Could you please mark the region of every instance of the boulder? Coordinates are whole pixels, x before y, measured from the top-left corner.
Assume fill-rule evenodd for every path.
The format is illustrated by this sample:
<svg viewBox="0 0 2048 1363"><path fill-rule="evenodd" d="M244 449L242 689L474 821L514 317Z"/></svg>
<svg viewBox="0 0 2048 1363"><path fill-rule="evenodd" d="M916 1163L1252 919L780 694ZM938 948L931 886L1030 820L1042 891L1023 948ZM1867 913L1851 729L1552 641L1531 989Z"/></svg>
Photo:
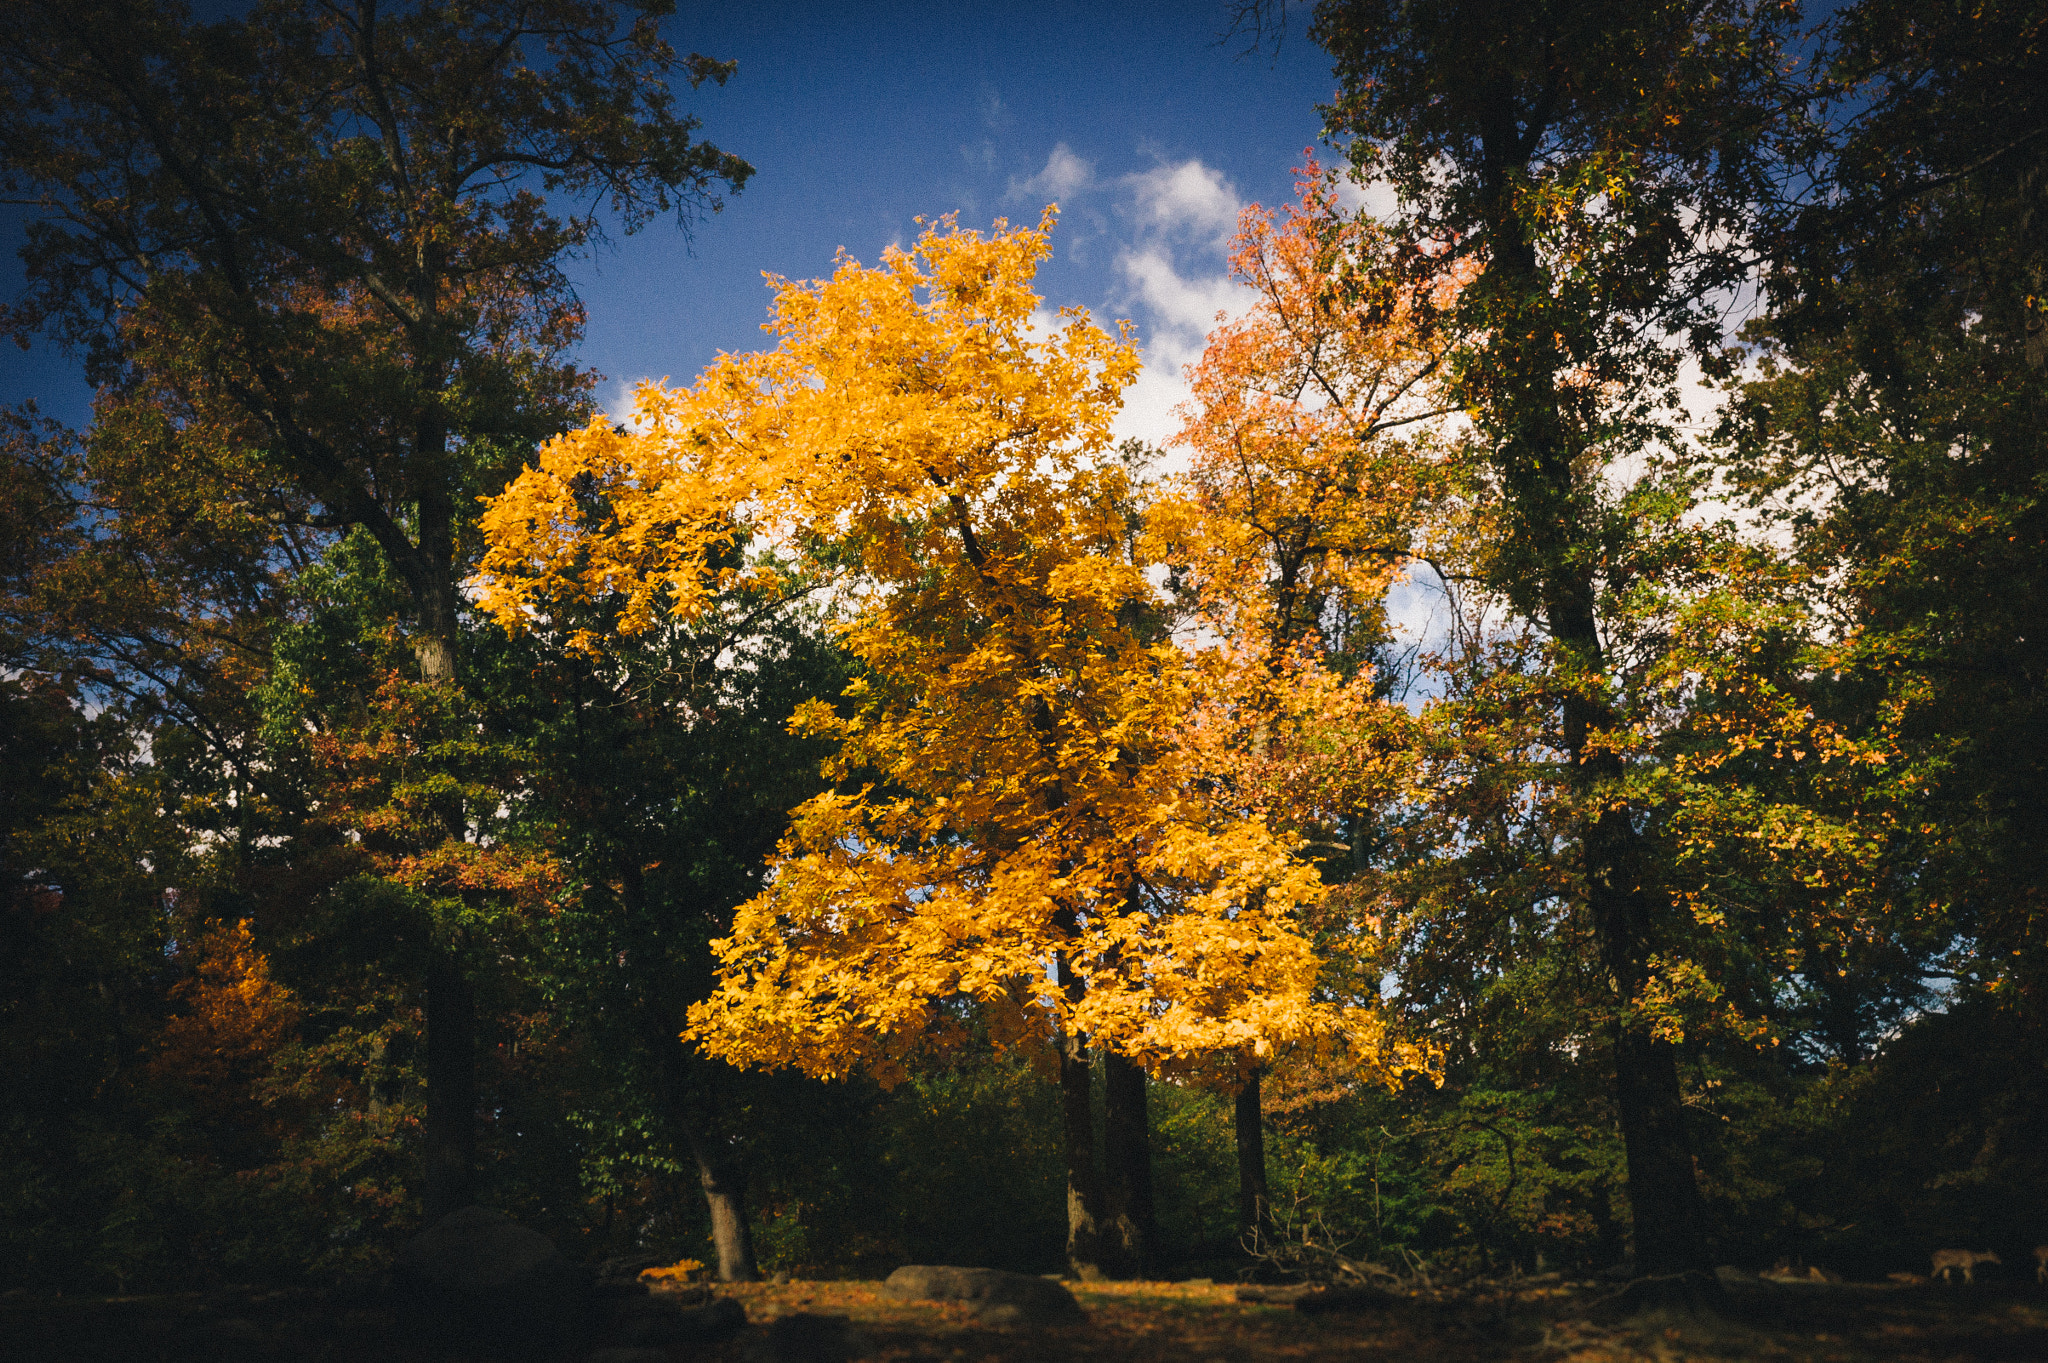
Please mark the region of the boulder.
<svg viewBox="0 0 2048 1363"><path fill-rule="evenodd" d="M867 1340L851 1328L846 1316L797 1312L779 1317L758 1332L745 1352L746 1363L847 1363L871 1351Z"/></svg>
<svg viewBox="0 0 2048 1363"><path fill-rule="evenodd" d="M648 1297L629 1299L619 1304L607 1333L620 1346L664 1348L718 1342L746 1326L745 1308L730 1298L713 1298L697 1304L677 1300L672 1294L658 1293Z"/></svg>
<svg viewBox="0 0 2048 1363"><path fill-rule="evenodd" d="M1058 1282L1028 1275L989 1269L946 1266L905 1266L894 1271L883 1285L883 1293L900 1300L964 1301L972 1305L978 1318L991 1325L1075 1323L1086 1317L1073 1295Z"/></svg>
<svg viewBox="0 0 2048 1363"><path fill-rule="evenodd" d="M596 1263L591 1270L592 1288L596 1296L608 1298L646 1295L650 1287L639 1276L644 1269L658 1266L663 1262L660 1256L635 1256L607 1258Z"/></svg>
<svg viewBox="0 0 2048 1363"><path fill-rule="evenodd" d="M674 1283L643 1284L657 1300L681 1307L695 1307L707 1305L717 1298L717 1293L709 1283Z"/></svg>
<svg viewBox="0 0 2048 1363"><path fill-rule="evenodd" d="M469 1206L442 1218L402 1248L393 1267L394 1288L417 1325L441 1341L477 1344L490 1351L526 1356L553 1351L583 1322L590 1286L585 1271L569 1263L546 1237L497 1212Z"/></svg>
<svg viewBox="0 0 2048 1363"><path fill-rule="evenodd" d="M1329 1288L1308 1293L1296 1299L1294 1305L1296 1311L1307 1314L1371 1312L1384 1310L1403 1301L1385 1290L1370 1286L1348 1286Z"/></svg>

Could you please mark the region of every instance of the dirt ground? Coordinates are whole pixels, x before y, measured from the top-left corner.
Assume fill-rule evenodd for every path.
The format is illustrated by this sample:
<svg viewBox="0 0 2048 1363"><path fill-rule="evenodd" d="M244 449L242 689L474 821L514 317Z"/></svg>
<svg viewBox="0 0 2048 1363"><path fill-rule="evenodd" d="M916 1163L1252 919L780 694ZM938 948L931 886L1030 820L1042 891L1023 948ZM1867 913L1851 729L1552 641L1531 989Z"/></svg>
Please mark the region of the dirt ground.
<svg viewBox="0 0 2048 1363"><path fill-rule="evenodd" d="M1417 1299L1381 1312L1306 1316L1287 1306L1239 1302L1228 1284L1070 1284L1090 1317L1086 1325L1057 1329L998 1331L978 1328L960 1306L891 1303L872 1282L730 1287L755 1321L789 1311L846 1315L872 1345L877 1360L959 1360L963 1363L1022 1363L1026 1360L1132 1360L1136 1363L1236 1363L1240 1360L1528 1360L1532 1363L1605 1363L1609 1360L1808 1360L1849 1363L1876 1359L1956 1363L1984 1360L2048 1360L2048 1293L1859 1285L1760 1284L1731 1291L1726 1318L1710 1326L1656 1321L1598 1325L1588 1318L1603 1292L1539 1287L1442 1300ZM717 1355L721 1363L744 1363L745 1342L736 1340Z"/></svg>
<svg viewBox="0 0 2048 1363"><path fill-rule="evenodd" d="M893 1302L872 1282L798 1282L719 1287L742 1304L754 1325L796 1312L847 1317L863 1358L938 1363L1024 1363L1039 1360L1132 1360L1137 1363L1238 1363L1251 1360L1526 1360L1530 1363L1607 1363L1611 1360L1811 1360L1821 1363L1903 1360L1907 1363L2048 1362L2048 1294L2029 1283L1959 1287L1744 1283L1730 1290L1725 1315L1710 1325L1662 1320L1599 1323L1602 1288L1538 1284L1415 1297L1359 1314L1305 1315L1286 1305L1239 1301L1232 1286L1205 1283L1073 1284L1089 1319L1072 1327L995 1329L975 1322L961 1305ZM0 1358L135 1363L248 1363L303 1359L313 1363L448 1363L461 1356L421 1349L376 1302L320 1294L244 1290L162 1296L0 1300ZM759 1357L763 1330L751 1329L721 1344L674 1353L674 1363L750 1363Z"/></svg>

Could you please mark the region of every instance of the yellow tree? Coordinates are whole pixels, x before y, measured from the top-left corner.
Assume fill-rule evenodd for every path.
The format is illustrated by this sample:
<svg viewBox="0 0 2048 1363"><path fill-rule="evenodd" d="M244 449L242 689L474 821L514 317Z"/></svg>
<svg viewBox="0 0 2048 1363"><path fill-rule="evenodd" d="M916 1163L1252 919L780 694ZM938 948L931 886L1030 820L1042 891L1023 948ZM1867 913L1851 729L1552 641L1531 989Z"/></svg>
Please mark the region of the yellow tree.
<svg viewBox="0 0 2048 1363"><path fill-rule="evenodd" d="M188 1093L203 1118L239 1135L272 1134L276 1123L262 1112L256 1085L296 1029L300 1007L290 991L271 977L268 959L255 944L248 920L222 921L205 924L192 941L179 945L179 964L191 966L191 973L170 988L171 999L181 1008L164 1022L159 1050L149 1064L152 1075Z"/></svg>
<svg viewBox="0 0 2048 1363"><path fill-rule="evenodd" d="M971 1017L1004 1047L1056 1045L1067 1116L1071 1257L1085 1268L1102 1256L1090 1137L1088 1046L1155 1068L1327 1034L1332 1013L1316 996L1318 962L1298 919L1322 897L1322 881L1295 845L1221 781L1186 719L1216 707L1230 671L1165 630L1130 470L1111 451L1110 423L1139 362L1133 346L1072 311L1047 324L1030 283L1050 244L1051 212L1037 227L978 234L944 221L873 268L843 258L830 280L777 283L770 352L720 358L690 390L644 387L630 428L599 421L553 442L488 512L481 599L513 627L559 600L609 600L624 631L671 611L688 617L736 583L825 588L861 673L838 709L812 704L793 723L836 740L835 789L800 807L760 895L740 908L718 952L718 990L691 1009L689 1039L739 1065L794 1066L824 1077L864 1068L890 1083L917 1057L962 1038Z"/></svg>
<svg viewBox="0 0 2048 1363"><path fill-rule="evenodd" d="M1400 790L1417 737L1407 710L1376 695L1370 655L1386 638L1385 595L1406 566L1459 524L1457 467L1440 439L1447 307L1465 280L1456 274L1419 288L1404 285L1386 237L1371 220L1342 210L1332 179L1310 161L1296 199L1279 214L1255 205L1244 212L1231 256L1232 272L1253 294L1251 307L1213 330L1200 362L1191 368L1180 442L1191 452L1190 468L1148 517L1156 553L1171 560L1194 624L1220 643L1208 655L1221 708L1192 725L1243 804L1274 829L1319 852L1329 879L1344 878L1342 854L1369 836L1370 810ZM1430 1066L1430 1057L1390 1033L1378 1004L1378 920L1351 912L1348 896L1336 895L1315 924L1325 963L1325 997L1340 1004L1337 1030L1350 1072L1379 1079ZM1260 1091L1267 1057L1247 1049L1233 1057L1242 1228L1256 1235L1267 1220Z"/></svg>
<svg viewBox="0 0 2048 1363"><path fill-rule="evenodd" d="M1450 306L1470 273L1457 271L1418 287L1405 279L1388 236L1369 218L1344 211L1330 176L1312 161L1303 169L1298 199L1278 214L1255 204L1243 213L1230 257L1234 276L1253 293L1249 309L1212 330L1200 361L1190 368L1180 441L1191 451L1176 550L1192 597L1224 634L1262 652L1272 673L1292 649L1342 653L1383 637L1385 593L1410 561L1438 547L1424 537L1454 523L1443 511L1460 489L1439 420L1459 411L1443 390Z"/></svg>

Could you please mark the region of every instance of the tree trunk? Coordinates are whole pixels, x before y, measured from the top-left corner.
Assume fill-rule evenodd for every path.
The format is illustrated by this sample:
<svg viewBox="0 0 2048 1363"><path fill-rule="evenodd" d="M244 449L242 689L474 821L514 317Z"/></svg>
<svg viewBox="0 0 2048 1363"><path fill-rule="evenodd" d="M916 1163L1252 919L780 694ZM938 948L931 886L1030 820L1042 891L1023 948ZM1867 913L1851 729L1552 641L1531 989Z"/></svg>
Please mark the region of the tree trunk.
<svg viewBox="0 0 2048 1363"><path fill-rule="evenodd" d="M1628 809L1607 796L1625 775L1620 758L1607 749L1589 749L1592 734L1615 723L1606 707L1572 697L1565 704L1566 744L1572 756L1572 782L1581 807L1601 809L1582 837L1588 906L1598 949L1613 989L1618 1019L1614 1027L1615 1089L1627 1163L1636 1274L1657 1277L1710 1269L1702 1207L1684 1114L1675 1046L1658 1038L1632 1010L1648 982L1655 943L1651 891L1644 883L1642 849ZM1574 583L1572 607L1552 614L1553 632L1597 669L1603 663L1591 605L1591 583ZM1569 635L1554 628L1561 613L1572 628Z"/></svg>
<svg viewBox="0 0 2048 1363"><path fill-rule="evenodd" d="M1108 1233L1105 1247L1119 1276L1148 1277L1155 1265L1157 1234L1151 1171L1146 1073L1142 1067L1113 1052L1104 1053L1106 1105L1104 1152L1107 1178Z"/></svg>
<svg viewBox="0 0 2048 1363"><path fill-rule="evenodd" d="M1622 1027L1616 1043L1616 1090L1629 1173L1628 1190L1632 1218L1635 1274L1656 1277L1708 1270L1701 1202L1688 1135L1685 1131L1675 1047L1651 1036L1645 1027Z"/></svg>
<svg viewBox="0 0 2048 1363"><path fill-rule="evenodd" d="M1101 1190L1095 1160L1092 1103L1092 1069L1083 1037L1070 1032L1060 1038L1059 1073L1063 1113L1063 1145L1067 1171L1068 1259L1075 1276L1087 1282L1104 1277Z"/></svg>
<svg viewBox="0 0 2048 1363"><path fill-rule="evenodd" d="M1586 841L1590 910L1604 964L1614 983L1622 1019L1614 1027L1616 1098L1626 1153L1636 1275L1658 1277L1709 1269L1703 1213L1684 1115L1675 1046L1654 1036L1648 1025L1626 1012L1647 983L1653 945L1648 896L1639 883L1634 833L1625 810L1610 809L1597 820ZM1581 766L1606 765L1597 759Z"/></svg>
<svg viewBox="0 0 2048 1363"><path fill-rule="evenodd" d="M428 1168L426 1215L429 1222L474 1201L476 1083L475 1078L475 998L467 977L454 957L442 952L429 967L426 1156ZM445 493L423 497L421 504L422 551L406 557L386 553L407 581L420 615L421 628L411 641L425 680L453 684L456 679L457 594L453 576L451 511ZM450 832L459 838L465 830L457 827Z"/></svg>
<svg viewBox="0 0 2048 1363"><path fill-rule="evenodd" d="M1572 675L1560 707L1573 801L1588 819L1580 845L1592 931L1613 992L1615 1089L1627 1160L1637 1274L1662 1276L1709 1268L1699 1192L1684 1120L1674 1047L1657 1039L1631 1012L1649 978L1654 942L1653 904L1641 839L1616 789L1625 775L1622 759L1601 737L1618 720L1603 690L1608 675L1597 610L1597 509L1575 466L1588 447L1562 385L1568 358L1559 350L1548 282L1510 188L1528 168L1514 137L1488 131L1485 178L1493 197L1486 232L1491 259L1484 282L1506 306L1493 326L1498 341L1475 391L1492 410L1493 460L1507 497L1506 549L1495 571L1516 611L1540 619Z"/></svg>
<svg viewBox="0 0 2048 1363"><path fill-rule="evenodd" d="M445 488L436 486L423 491L418 506L420 567L416 580L410 583L419 615L419 632L411 641L424 678L430 682L455 683L457 676L457 655L460 599L454 571L454 510Z"/></svg>
<svg viewBox="0 0 2048 1363"><path fill-rule="evenodd" d="M474 1201L476 1091L475 1068L475 1003L473 991L460 962L452 951L437 951L428 967L427 1016L427 1108L425 1126L426 1197L425 1218L429 1224Z"/></svg>
<svg viewBox="0 0 2048 1363"><path fill-rule="evenodd" d="M704 1120L692 1100L693 1087L688 1072L689 1058L679 1038L680 1027L668 1025L656 1016L644 1016L647 1043L654 1047L656 1096L670 1127L672 1140L679 1153L686 1152L697 1169L701 1188L709 1211L721 1282L752 1282L759 1278L745 1198L746 1180L744 1164L722 1152L715 1134L715 1124ZM638 893L637 871L627 877L628 894Z"/></svg>
<svg viewBox="0 0 2048 1363"><path fill-rule="evenodd" d="M681 1020L649 1005L637 1017L639 1036L652 1052L657 1103L668 1124L672 1148L687 1155L698 1171L699 1184L709 1211L721 1282L757 1282L759 1273L746 1204L746 1167L722 1146L710 1100L690 1074L690 1055L680 1040ZM641 864L633 855L622 855L616 864L628 913L637 919L648 911Z"/></svg>
<svg viewBox="0 0 2048 1363"><path fill-rule="evenodd" d="M424 629L410 641L423 678L430 682L454 682L456 675L456 652L452 641L437 631Z"/></svg>
<svg viewBox="0 0 2048 1363"><path fill-rule="evenodd" d="M713 1242L718 1256L721 1282L753 1282L759 1278L745 1198L745 1172L738 1162L720 1158L705 1137L692 1124L685 1127L686 1139L711 1216Z"/></svg>
<svg viewBox="0 0 2048 1363"><path fill-rule="evenodd" d="M384 1033L380 1032L371 1038L369 1061L365 1068L364 1084L367 1095L367 1113L373 1117L380 1117L388 1110L390 1081L386 1060L389 1041Z"/></svg>
<svg viewBox="0 0 2048 1363"><path fill-rule="evenodd" d="M1255 1252L1270 1245L1272 1225L1264 1149L1261 1103L1261 1069L1252 1068L1236 1094L1234 1120L1239 1181L1238 1229L1241 1243Z"/></svg>

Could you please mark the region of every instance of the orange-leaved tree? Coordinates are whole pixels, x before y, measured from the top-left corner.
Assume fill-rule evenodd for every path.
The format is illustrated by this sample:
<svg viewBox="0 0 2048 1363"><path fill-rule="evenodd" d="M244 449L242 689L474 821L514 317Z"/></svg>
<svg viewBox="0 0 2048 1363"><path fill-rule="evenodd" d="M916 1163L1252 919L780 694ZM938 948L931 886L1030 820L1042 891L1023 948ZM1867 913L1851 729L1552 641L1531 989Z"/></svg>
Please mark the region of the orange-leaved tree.
<svg viewBox="0 0 2048 1363"><path fill-rule="evenodd" d="M1089 1045L1155 1067L1327 1033L1331 1011L1315 997L1318 963L1297 916L1322 896L1321 880L1287 837L1213 778L1184 728L1224 675L1166 630L1130 467L1112 451L1110 423L1139 364L1134 346L1073 311L1045 320L1030 283L1050 248L1051 212L1036 228L967 232L948 219L871 268L843 258L830 280L777 283L773 351L719 359L690 390L643 387L632 428L601 420L553 442L487 513L481 600L513 627L560 599L610 599L627 631L670 611L687 616L736 583L824 586L860 674L839 708L810 704L793 722L836 741L835 788L800 807L760 895L740 908L718 951L718 991L692 1008L689 1039L734 1063L899 1078L914 1057L963 1038L972 1018L1001 1046L1056 1044L1067 1116L1071 1258L1086 1268L1117 1252L1102 1240L1088 1107Z"/></svg>
<svg viewBox="0 0 2048 1363"><path fill-rule="evenodd" d="M458 1186L476 1161L477 1084L474 988L483 964L506 952L512 939L552 910L562 885L563 865L548 851L511 835L520 813L523 754L490 731L468 695L443 681L412 681L395 669L386 671L352 714L334 715L306 739L319 802L314 819L342 836L363 869L402 893L407 904L390 951L422 968L429 1001L451 1004L426 1031L427 1062L446 1101L428 1103L425 1128L428 1188ZM372 1072L384 1070L382 1036L371 1042Z"/></svg>
<svg viewBox="0 0 2048 1363"><path fill-rule="evenodd" d="M1253 295L1248 309L1212 330L1200 362L1190 368L1180 441L1191 453L1189 468L1147 517L1154 551L1175 563L1175 583L1191 623L1219 642L1204 659L1219 681L1189 732L1242 804L1315 855L1327 881L1342 882L1371 834L1372 811L1401 791L1418 736L1408 711L1378 693L1373 659L1388 639L1385 595L1406 566L1461 524L1458 470L1441 437L1447 306L1464 280L1456 275L1415 288L1392 266L1390 242L1371 220L1342 210L1332 180L1311 161L1303 170L1298 199L1278 214L1255 204L1244 211L1230 258L1234 275ZM1433 1069L1432 1056L1391 1031L1379 999L1380 921L1340 894L1328 896L1312 922L1324 968L1324 997L1337 1006L1338 1055L1319 1058L1359 1078L1381 1081ZM1259 1086L1268 1058L1245 1048L1235 1055L1227 1079L1235 1085L1241 1230L1255 1236L1266 1228L1266 1198Z"/></svg>
<svg viewBox="0 0 2048 1363"><path fill-rule="evenodd" d="M268 959L255 943L248 920L205 923L191 941L179 944L179 964L189 964L192 972L171 987L170 996L181 1008L164 1023L158 1052L149 1063L153 1074L187 1092L204 1120L217 1123L246 1141L271 1124L263 1119L256 1087L279 1049L293 1037L300 1007L290 991L271 977Z"/></svg>

